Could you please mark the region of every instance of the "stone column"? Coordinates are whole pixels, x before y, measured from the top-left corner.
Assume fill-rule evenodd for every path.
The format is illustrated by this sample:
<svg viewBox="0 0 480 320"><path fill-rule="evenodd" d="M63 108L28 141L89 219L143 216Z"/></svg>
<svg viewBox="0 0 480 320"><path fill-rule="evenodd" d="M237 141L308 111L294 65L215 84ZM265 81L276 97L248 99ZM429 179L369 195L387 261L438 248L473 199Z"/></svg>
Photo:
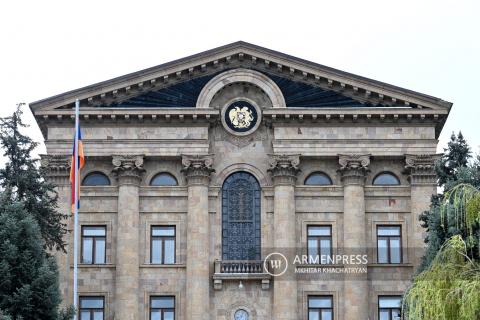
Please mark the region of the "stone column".
<svg viewBox="0 0 480 320"><path fill-rule="evenodd" d="M344 214L343 221L344 247L343 254L350 255L367 255L365 207L364 187L366 175L369 171L370 155L339 155L340 172L344 190ZM369 290L367 274L355 274L350 276L346 273L344 284L344 319L369 319L368 311L369 303ZM362 265L351 266L347 264L345 267L367 267Z"/></svg>
<svg viewBox="0 0 480 320"><path fill-rule="evenodd" d="M139 186L143 172L143 156L113 156L112 162L114 167L113 171L117 176L119 188L118 197L117 231L116 252L116 262L115 315L115 320L138 320L139 292Z"/></svg>
<svg viewBox="0 0 480 320"><path fill-rule="evenodd" d="M68 217L63 222L68 230L73 230L73 219L71 219L71 208L70 204L71 198L71 192L69 179L71 162L71 157L64 155L41 155L41 167L48 181L56 186L56 190L58 195L58 211ZM73 284L70 275L74 276L70 266L70 257L73 257L73 232L65 234L64 239L66 244L65 248L67 252L57 251L53 252L57 260L59 271L59 285L62 298L62 306L70 306L73 302Z"/></svg>
<svg viewBox="0 0 480 320"><path fill-rule="evenodd" d="M437 179L434 168L434 162L438 159L439 155L406 155L406 164L405 168L408 175L411 186L411 214L412 228L410 228L409 240L409 245L412 246L409 252L409 257L414 265L416 269L420 264L424 252L425 242L424 244L425 230L421 226L419 219L420 214L429 208L432 195L436 194L437 185L436 180Z"/></svg>
<svg viewBox="0 0 480 320"><path fill-rule="evenodd" d="M182 155L183 174L185 174L188 184L188 203L187 226L186 284L186 320L210 320L210 303L209 299L210 293L209 230L209 217L208 194L210 178L210 174L215 171L212 167L213 159L211 155L194 156Z"/></svg>
<svg viewBox="0 0 480 320"><path fill-rule="evenodd" d="M296 176L300 170L298 167L299 163L299 155L272 155L270 158L270 167L268 170L272 177L274 186L274 246L277 252L284 254L287 258L289 262L289 266L285 274L274 279L273 316L273 320L293 320L298 318L297 285L295 277L294 267L292 263L294 255L296 252L296 233L295 190Z"/></svg>

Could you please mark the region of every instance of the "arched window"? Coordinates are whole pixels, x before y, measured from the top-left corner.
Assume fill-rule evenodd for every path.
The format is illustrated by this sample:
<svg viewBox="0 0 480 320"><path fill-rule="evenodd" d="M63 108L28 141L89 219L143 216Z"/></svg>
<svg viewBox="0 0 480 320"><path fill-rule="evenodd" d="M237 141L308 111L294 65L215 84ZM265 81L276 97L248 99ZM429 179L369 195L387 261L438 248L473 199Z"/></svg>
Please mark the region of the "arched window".
<svg viewBox="0 0 480 320"><path fill-rule="evenodd" d="M108 177L104 174L100 172L92 172L87 175L83 180L83 181L82 185L87 186L106 186L110 185L110 181Z"/></svg>
<svg viewBox="0 0 480 320"><path fill-rule="evenodd" d="M172 175L168 173L164 172L156 174L151 180L150 183L151 186L174 186L178 185L176 178Z"/></svg>
<svg viewBox="0 0 480 320"><path fill-rule="evenodd" d="M383 172L379 174L373 179L373 185L400 185L400 181L397 177L397 176L390 172Z"/></svg>
<svg viewBox="0 0 480 320"><path fill-rule="evenodd" d="M322 172L315 172L311 174L305 179L304 185L332 185L332 181L330 177L326 174Z"/></svg>

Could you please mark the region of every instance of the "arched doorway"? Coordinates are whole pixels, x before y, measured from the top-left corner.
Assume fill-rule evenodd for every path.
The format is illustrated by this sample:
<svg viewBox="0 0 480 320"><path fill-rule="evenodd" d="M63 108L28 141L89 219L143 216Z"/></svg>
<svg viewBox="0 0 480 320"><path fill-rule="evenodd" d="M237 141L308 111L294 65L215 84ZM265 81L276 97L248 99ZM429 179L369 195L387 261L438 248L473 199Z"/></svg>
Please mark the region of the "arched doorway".
<svg viewBox="0 0 480 320"><path fill-rule="evenodd" d="M261 202L260 198L261 190L260 186L256 178L248 172L237 172L230 175L225 181L222 187L222 260L260 260L261 238Z"/></svg>

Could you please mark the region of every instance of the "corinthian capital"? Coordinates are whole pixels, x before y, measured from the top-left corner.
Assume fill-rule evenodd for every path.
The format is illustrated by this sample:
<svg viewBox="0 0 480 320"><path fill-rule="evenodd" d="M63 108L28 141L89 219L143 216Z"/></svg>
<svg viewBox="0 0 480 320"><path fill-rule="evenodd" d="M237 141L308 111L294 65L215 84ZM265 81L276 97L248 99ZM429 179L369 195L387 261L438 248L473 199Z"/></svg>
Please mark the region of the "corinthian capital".
<svg viewBox="0 0 480 320"><path fill-rule="evenodd" d="M407 154L405 157L405 171L409 176L409 180L412 185L432 185L436 184L435 162L440 158L441 154L430 154L416 155Z"/></svg>
<svg viewBox="0 0 480 320"><path fill-rule="evenodd" d="M270 155L269 160L269 166L268 172L271 174L274 184L287 184L294 185L297 178L297 174L301 171L299 168L300 160L299 155Z"/></svg>
<svg viewBox="0 0 480 320"><path fill-rule="evenodd" d="M71 164L71 157L66 155L41 155L41 168L45 175L48 180L56 185L61 185L68 184Z"/></svg>
<svg viewBox="0 0 480 320"><path fill-rule="evenodd" d="M370 158L370 154L355 154L349 155L339 154L339 163L340 167L338 171L340 172L342 181L343 181L344 185L350 185L354 184L359 185L364 185L366 176L370 170L369 171Z"/></svg>
<svg viewBox="0 0 480 320"><path fill-rule="evenodd" d="M183 167L181 171L185 174L189 185L200 184L204 185L208 185L210 180L210 174L216 171L212 168L213 164L213 155L182 155L182 165Z"/></svg>
<svg viewBox="0 0 480 320"><path fill-rule="evenodd" d="M144 163L142 155L114 155L112 158L112 163L115 168L111 171L116 174L120 184L133 184L138 185L144 172L143 163Z"/></svg>

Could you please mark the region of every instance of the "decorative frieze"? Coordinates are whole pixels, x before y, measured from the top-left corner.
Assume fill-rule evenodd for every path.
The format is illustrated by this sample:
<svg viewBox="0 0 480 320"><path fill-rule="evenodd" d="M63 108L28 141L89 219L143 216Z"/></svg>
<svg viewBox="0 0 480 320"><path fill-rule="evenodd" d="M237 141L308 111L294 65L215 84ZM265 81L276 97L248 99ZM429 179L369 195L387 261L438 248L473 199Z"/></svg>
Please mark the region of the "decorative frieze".
<svg viewBox="0 0 480 320"><path fill-rule="evenodd" d="M269 162L269 167L268 172L272 175L273 183L276 185L282 184L295 185L297 177L297 175L300 171L299 167L300 161L299 155L270 155Z"/></svg>
<svg viewBox="0 0 480 320"><path fill-rule="evenodd" d="M370 170L369 171L370 159L370 154L357 154L347 155L339 154L339 163L340 167L338 171L341 175L341 179L344 185L364 185L366 176Z"/></svg>
<svg viewBox="0 0 480 320"><path fill-rule="evenodd" d="M137 185L140 183L142 176L145 171L143 167L144 161L142 155L114 155L112 158L112 163L115 168L111 171L116 174L120 185L125 184L133 184Z"/></svg>
<svg viewBox="0 0 480 320"><path fill-rule="evenodd" d="M204 185L208 185L210 181L210 177L211 173L216 171L212 168L213 164L213 155L182 155L182 165L183 167L181 171L185 174L189 185L198 184Z"/></svg>
<svg viewBox="0 0 480 320"><path fill-rule="evenodd" d="M437 177L435 171L435 162L439 159L440 155L435 154L411 155L407 154L405 157L405 172L409 175L408 179L409 179L411 185L429 185L436 184Z"/></svg>
<svg viewBox="0 0 480 320"><path fill-rule="evenodd" d="M68 184L70 172L71 162L71 157L66 155L41 155L41 168L45 174L48 180L56 185Z"/></svg>

